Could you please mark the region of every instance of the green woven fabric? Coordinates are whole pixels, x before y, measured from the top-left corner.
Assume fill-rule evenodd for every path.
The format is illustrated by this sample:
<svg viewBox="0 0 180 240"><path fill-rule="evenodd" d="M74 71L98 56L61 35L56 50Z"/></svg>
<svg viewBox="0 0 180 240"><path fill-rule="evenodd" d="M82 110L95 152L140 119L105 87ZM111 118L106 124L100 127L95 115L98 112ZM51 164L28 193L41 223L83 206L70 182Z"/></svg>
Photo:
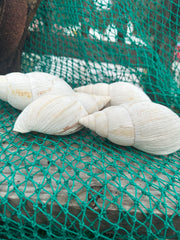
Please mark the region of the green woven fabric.
<svg viewBox="0 0 180 240"><path fill-rule="evenodd" d="M0 239L180 239L180 150L168 156L154 156L129 147L118 146L88 130L84 129L70 136L53 136L37 133L19 134L12 131L14 124L19 112L7 103L0 101L0 135L1 139L0 152ZM175 50L178 40L180 21L178 21L179 7L179 1L145 0L118 1L84 0L42 0L36 16L29 28L30 34L26 42L22 58L22 72L41 71L50 73L61 77L73 87L99 82L111 83L117 81L126 81L140 85L153 101L164 104L180 115L180 93L179 62Z"/></svg>

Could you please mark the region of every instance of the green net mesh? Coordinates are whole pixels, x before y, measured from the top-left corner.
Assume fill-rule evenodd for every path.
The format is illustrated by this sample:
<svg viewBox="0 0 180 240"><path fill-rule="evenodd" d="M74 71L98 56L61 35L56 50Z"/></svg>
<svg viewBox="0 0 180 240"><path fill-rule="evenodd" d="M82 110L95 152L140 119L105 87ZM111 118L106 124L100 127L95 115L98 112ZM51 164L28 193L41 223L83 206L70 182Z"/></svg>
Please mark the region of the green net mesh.
<svg viewBox="0 0 180 240"><path fill-rule="evenodd" d="M180 151L168 156L154 156L129 147L118 146L86 129L69 136L60 137L37 133L19 134L12 131L14 123L19 113L7 103L0 101L0 135L1 139L0 156L0 239L180 239ZM30 34L26 42L22 58L22 72L41 71L47 72L61 77L73 87L91 83L102 82L111 83L117 81L126 81L140 85L153 101L164 104L180 115L180 94L179 61L176 49L178 45L179 10L179 1L149 0L134 0L128 1L106 0L43 0L40 5L37 14L29 28Z"/></svg>

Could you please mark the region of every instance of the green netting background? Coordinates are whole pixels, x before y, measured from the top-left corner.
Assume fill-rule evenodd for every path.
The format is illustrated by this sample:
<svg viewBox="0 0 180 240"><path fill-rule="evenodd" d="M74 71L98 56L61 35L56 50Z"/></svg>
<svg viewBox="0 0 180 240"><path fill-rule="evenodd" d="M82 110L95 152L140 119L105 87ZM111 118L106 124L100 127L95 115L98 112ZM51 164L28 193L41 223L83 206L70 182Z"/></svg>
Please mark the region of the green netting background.
<svg viewBox="0 0 180 240"><path fill-rule="evenodd" d="M0 101L0 135L1 139L0 156L0 239L180 239L180 151L168 156L153 156L130 147L120 147L86 129L72 135L61 137L46 135L38 133L18 134L12 131L14 123L19 113L7 103ZM96 82L103 82L128 81L140 85L153 101L164 104L180 114L180 93L179 64L175 49L178 42L179 26L178 15L180 11L178 1L148 0L125 1L77 0L43 0L29 29L30 33L25 45L22 57L22 72L39 71L47 72L61 77L73 87Z"/></svg>

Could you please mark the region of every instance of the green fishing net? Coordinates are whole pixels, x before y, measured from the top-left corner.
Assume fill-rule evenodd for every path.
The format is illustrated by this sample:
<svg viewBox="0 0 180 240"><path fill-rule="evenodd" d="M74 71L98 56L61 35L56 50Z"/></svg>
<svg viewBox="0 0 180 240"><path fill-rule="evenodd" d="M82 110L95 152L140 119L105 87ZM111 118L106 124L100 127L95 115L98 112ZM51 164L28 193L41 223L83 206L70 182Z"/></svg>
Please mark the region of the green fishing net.
<svg viewBox="0 0 180 240"><path fill-rule="evenodd" d="M55 136L32 132L23 135L12 131L16 119L20 112L1 100L0 106L0 239L132 239L180 239L180 150L167 156L156 156L148 154L131 147L124 147L116 145L85 128L77 133L67 136ZM91 83L125 81L141 86L154 102L164 104L180 115L180 68L177 50L178 46L178 28L180 24L179 18L180 12L179 1L149 0L132 0L128 1L108 0L42 0L36 15L29 28L30 33L27 38L22 56L22 72L40 71L50 73L61 77L70 84L73 88L79 86Z"/></svg>

